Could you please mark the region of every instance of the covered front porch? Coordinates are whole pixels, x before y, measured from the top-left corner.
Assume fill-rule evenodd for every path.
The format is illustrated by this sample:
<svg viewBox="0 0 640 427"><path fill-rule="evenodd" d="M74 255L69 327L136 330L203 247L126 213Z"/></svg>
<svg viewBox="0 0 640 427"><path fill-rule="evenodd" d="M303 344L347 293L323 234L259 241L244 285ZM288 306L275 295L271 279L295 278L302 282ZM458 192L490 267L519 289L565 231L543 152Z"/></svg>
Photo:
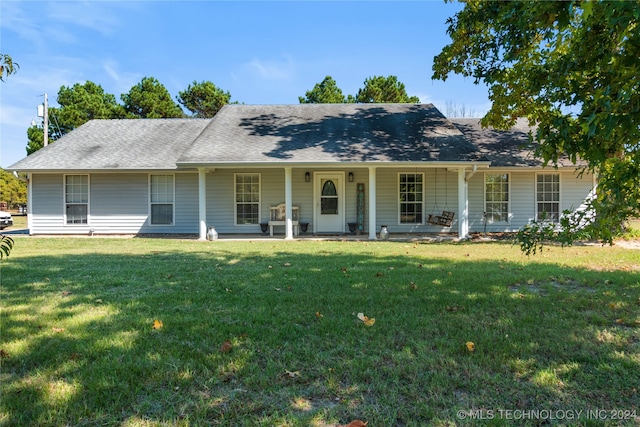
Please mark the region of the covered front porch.
<svg viewBox="0 0 640 427"><path fill-rule="evenodd" d="M219 215L212 221L212 211L217 211L232 197L212 197L212 188L221 188L222 176L227 176L225 183L233 179L235 189L239 188L242 177L254 176L259 193L250 222L240 224L243 210L249 209L238 200L243 198L236 193L233 211L227 207L223 210L235 216L233 230L222 229L221 235L259 235L256 225L269 225L267 237L273 229L273 236L287 240L327 236L376 240L381 226L385 224L393 235L433 236L446 234L464 238L469 236L468 181L479 168L488 167L488 163L468 163L411 164L403 165L369 164L351 165L303 164L280 167L261 165L244 166L219 164L198 166L198 197L199 239L206 240L208 227L219 225ZM440 216L443 211L451 211L455 218L446 226L433 220L432 216ZM283 210L280 221L270 223L270 209L279 204ZM303 224L307 230L299 232Z"/></svg>

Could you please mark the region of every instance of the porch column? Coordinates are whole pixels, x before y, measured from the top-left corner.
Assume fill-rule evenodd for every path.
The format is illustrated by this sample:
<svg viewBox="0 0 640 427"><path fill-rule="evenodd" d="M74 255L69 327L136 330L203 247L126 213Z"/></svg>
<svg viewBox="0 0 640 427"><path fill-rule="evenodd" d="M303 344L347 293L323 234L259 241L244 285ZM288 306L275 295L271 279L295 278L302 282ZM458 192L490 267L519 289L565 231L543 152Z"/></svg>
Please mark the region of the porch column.
<svg viewBox="0 0 640 427"><path fill-rule="evenodd" d="M369 176L369 240L376 240L376 199L376 167L371 166L368 168Z"/></svg>
<svg viewBox="0 0 640 427"><path fill-rule="evenodd" d="M198 168L198 179L199 221L199 240L206 240L206 235L207 231L206 220L207 215L206 208L206 168Z"/></svg>
<svg viewBox="0 0 640 427"><path fill-rule="evenodd" d="M292 240L293 238L292 207L292 167L285 167L285 215L286 219L285 236L285 240Z"/></svg>
<svg viewBox="0 0 640 427"><path fill-rule="evenodd" d="M459 212L458 217L458 231L459 239L466 239L469 234L469 228L468 219L469 215L468 204L468 186L466 176L465 167L460 167L458 170L458 208Z"/></svg>

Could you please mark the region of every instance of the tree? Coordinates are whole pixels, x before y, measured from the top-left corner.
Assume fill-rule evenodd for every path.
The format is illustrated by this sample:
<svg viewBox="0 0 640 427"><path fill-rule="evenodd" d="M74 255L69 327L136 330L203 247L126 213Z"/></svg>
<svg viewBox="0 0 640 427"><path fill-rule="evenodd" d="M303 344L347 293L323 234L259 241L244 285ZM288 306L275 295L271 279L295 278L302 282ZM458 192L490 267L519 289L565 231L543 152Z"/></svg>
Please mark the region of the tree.
<svg viewBox="0 0 640 427"><path fill-rule="evenodd" d="M14 207L18 205L25 205L27 202L27 183L17 178L11 173L8 172L3 169L0 169L0 200L6 202L10 207Z"/></svg>
<svg viewBox="0 0 640 427"><path fill-rule="evenodd" d="M334 79L330 76L326 76L321 82L316 84L312 90L306 92L304 97L298 97L300 104L329 103L341 103L354 102L353 98L350 94L348 98L345 98L341 89L337 85Z"/></svg>
<svg viewBox="0 0 640 427"><path fill-rule="evenodd" d="M466 107L464 103L460 104L460 105L452 101L447 101L445 104L445 108L444 115L448 118L472 118L477 117L474 109Z"/></svg>
<svg viewBox="0 0 640 427"><path fill-rule="evenodd" d="M87 80L84 84L75 83L72 87L61 86L58 93L57 102L61 107L49 107L49 141L53 142L62 136L92 119L111 119L124 118L126 114L122 105L118 104L114 95L105 93L101 86ZM44 131L41 125L34 125L27 129L28 142L27 147L27 154L30 154L42 148Z"/></svg>
<svg viewBox="0 0 640 427"><path fill-rule="evenodd" d="M354 101L360 103L420 103L419 97L413 96L408 96L405 89L405 85L398 81L397 77L391 75L387 77L379 76L375 76L368 78L364 81L364 87L358 91Z"/></svg>
<svg viewBox="0 0 640 427"><path fill-rule="evenodd" d="M18 64L13 62L13 60L11 56L7 54L0 53L0 81L4 81L5 78L12 74L15 74L19 68Z"/></svg>
<svg viewBox="0 0 640 427"><path fill-rule="evenodd" d="M27 156L43 148L44 140L43 142L44 131L43 126L35 124L31 126L27 129L27 139L28 139L26 148ZM55 139L51 133L51 127L49 127L49 141L52 142L57 138L57 134Z"/></svg>
<svg viewBox="0 0 640 427"><path fill-rule="evenodd" d="M593 235L609 241L627 218L640 214L640 65L640 34L638 30L640 11L637 2L582 1L560 2L487 2L480 0L468 0L463 10L448 20L448 33L452 40L434 59L433 78L445 80L450 73L457 73L488 85L492 107L482 120L483 125L504 128L512 127L517 117L527 117L531 125L536 125L535 139L539 142L537 153L545 162L554 165L562 155L575 161L582 159L588 163L587 170L598 174L598 193L591 205L596 216L588 227Z"/></svg>
<svg viewBox="0 0 640 427"><path fill-rule="evenodd" d="M177 99L179 103L192 113L194 117L201 118L211 118L226 104L230 102L231 95L228 91L226 92L215 86L215 84L209 81L204 81L200 83L194 81L192 85L189 85L185 91L179 92Z"/></svg>
<svg viewBox="0 0 640 427"><path fill-rule="evenodd" d="M117 103L115 95L104 92L102 86L87 80L84 84L77 83L70 87L62 86L58 93L57 102L61 108L50 108L50 116L54 117L57 122L60 133L65 134L90 120L97 119L113 119L124 118L126 114L123 106Z"/></svg>
<svg viewBox="0 0 640 427"><path fill-rule="evenodd" d="M141 82L131 88L129 92L121 95L125 110L130 118L175 118L184 117L184 113L180 107L172 99L166 88L156 79L152 77L144 77Z"/></svg>

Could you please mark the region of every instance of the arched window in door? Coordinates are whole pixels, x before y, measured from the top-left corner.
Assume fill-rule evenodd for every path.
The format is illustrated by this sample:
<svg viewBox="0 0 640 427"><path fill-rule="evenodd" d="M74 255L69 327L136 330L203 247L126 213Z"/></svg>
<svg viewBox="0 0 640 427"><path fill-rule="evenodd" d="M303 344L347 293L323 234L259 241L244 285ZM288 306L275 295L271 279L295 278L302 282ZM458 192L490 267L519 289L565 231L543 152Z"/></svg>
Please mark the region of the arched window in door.
<svg viewBox="0 0 640 427"><path fill-rule="evenodd" d="M322 185L321 196L321 214L326 215L333 215L338 214L338 196L335 184L332 180L324 180Z"/></svg>

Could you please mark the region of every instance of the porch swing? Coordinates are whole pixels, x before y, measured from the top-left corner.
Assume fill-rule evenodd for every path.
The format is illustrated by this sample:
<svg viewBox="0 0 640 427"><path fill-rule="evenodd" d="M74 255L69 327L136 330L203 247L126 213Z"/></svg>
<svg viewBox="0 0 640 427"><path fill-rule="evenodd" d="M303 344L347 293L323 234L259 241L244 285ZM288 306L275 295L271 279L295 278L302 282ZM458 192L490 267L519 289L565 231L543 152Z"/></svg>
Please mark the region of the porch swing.
<svg viewBox="0 0 640 427"><path fill-rule="evenodd" d="M445 205L443 209L442 214L438 215L434 213L438 211L437 188L437 181L438 173L436 168L435 172L434 187L434 195L435 203L431 214L428 215L427 222L431 224L436 225L447 227L451 227L455 213L454 211L449 211L448 202L448 181L446 175L446 168L445 171Z"/></svg>

